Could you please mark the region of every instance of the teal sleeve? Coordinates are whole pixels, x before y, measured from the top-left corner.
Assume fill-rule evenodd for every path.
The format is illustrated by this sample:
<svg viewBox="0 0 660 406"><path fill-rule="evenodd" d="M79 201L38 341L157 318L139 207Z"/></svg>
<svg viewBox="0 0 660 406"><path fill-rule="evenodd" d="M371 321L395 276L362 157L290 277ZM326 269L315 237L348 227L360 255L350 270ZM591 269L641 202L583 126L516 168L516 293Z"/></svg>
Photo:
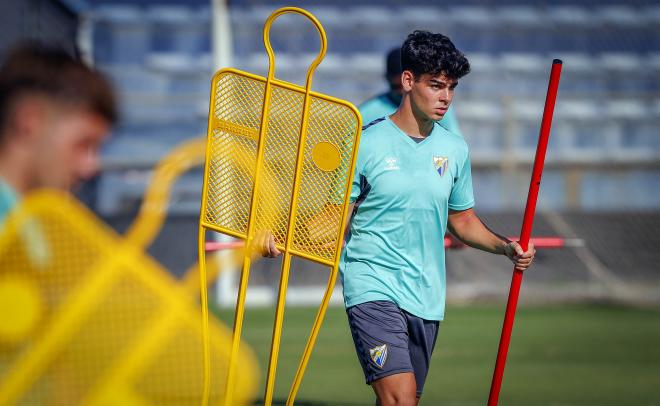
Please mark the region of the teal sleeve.
<svg viewBox="0 0 660 406"><path fill-rule="evenodd" d="M0 232L1 230L5 219L8 215L18 204L18 196L16 192L7 184L0 178Z"/></svg>
<svg viewBox="0 0 660 406"><path fill-rule="evenodd" d="M397 106L390 102L388 100L383 94L366 101L358 107L362 118L362 123L364 127L376 119L392 114L397 108Z"/></svg>
<svg viewBox="0 0 660 406"><path fill-rule="evenodd" d="M359 155L354 169L353 178L350 195L350 203L354 203L360 195L361 191L361 175L360 160Z"/></svg>
<svg viewBox="0 0 660 406"><path fill-rule="evenodd" d="M382 116L382 110L378 110L377 108L373 108L372 105L368 105L364 106L360 106L360 112L362 119L363 126L370 123L374 120Z"/></svg>
<svg viewBox="0 0 660 406"><path fill-rule="evenodd" d="M449 131L463 138L458 121L454 111L453 107L450 106L448 110L443 119L439 121L440 125Z"/></svg>
<svg viewBox="0 0 660 406"><path fill-rule="evenodd" d="M362 192L363 182L363 177L365 172L366 162L367 157L368 153L367 149L369 144L364 141L365 135L363 132L362 138L358 147L358 155L355 164L354 171L352 175L353 177L350 194L350 203L354 203L358 198Z"/></svg>
<svg viewBox="0 0 660 406"><path fill-rule="evenodd" d="M466 210L474 206L474 201L471 171L471 164L469 155L467 155L453 185L449 199L448 204L449 209L459 211Z"/></svg>

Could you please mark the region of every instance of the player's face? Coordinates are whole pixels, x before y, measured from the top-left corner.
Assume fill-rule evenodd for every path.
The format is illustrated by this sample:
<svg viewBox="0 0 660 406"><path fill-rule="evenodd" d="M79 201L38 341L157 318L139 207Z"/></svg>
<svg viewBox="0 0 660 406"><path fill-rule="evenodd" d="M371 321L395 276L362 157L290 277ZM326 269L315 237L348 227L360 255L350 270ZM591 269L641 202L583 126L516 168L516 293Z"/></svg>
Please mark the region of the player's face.
<svg viewBox="0 0 660 406"><path fill-rule="evenodd" d="M415 77L411 72L405 71L403 75L402 80L405 91L409 92L415 115L427 119L434 121L441 120L446 113L452 101L454 95L454 91L458 83L457 79L452 79L443 74L435 75L427 74L423 74L419 77Z"/></svg>
<svg viewBox="0 0 660 406"><path fill-rule="evenodd" d="M95 175L99 169L99 148L109 131L109 122L99 115L85 110L70 108L59 108L55 107L48 110L45 114L44 119L34 146L34 170L31 184L32 188L54 188L64 190L73 190L83 181Z"/></svg>

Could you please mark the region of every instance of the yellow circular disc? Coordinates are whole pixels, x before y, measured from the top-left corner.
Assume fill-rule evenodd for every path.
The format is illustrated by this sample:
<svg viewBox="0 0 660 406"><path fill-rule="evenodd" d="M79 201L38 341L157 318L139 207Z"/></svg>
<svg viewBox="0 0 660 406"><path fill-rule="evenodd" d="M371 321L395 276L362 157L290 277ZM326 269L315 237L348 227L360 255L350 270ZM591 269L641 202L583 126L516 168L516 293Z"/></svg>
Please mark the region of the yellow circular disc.
<svg viewBox="0 0 660 406"><path fill-rule="evenodd" d="M18 277L9 277L0 280L0 319L3 321L0 324L0 342L11 343L17 343L27 338L35 329L39 321L42 311L42 303L37 286L26 278Z"/></svg>
<svg viewBox="0 0 660 406"><path fill-rule="evenodd" d="M334 144L327 142L319 142L312 148L312 160L319 169L329 172L335 170L340 165L341 159L339 149Z"/></svg>

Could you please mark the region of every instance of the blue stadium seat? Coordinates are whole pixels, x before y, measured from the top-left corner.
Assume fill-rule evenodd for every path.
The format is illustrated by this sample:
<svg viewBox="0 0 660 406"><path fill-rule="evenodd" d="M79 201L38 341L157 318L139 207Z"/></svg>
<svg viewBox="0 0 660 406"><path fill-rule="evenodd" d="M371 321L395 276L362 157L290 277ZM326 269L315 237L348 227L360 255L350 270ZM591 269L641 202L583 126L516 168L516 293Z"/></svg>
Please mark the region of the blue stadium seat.
<svg viewBox="0 0 660 406"><path fill-rule="evenodd" d="M314 90L359 103L387 88L382 75L386 50L399 45L412 29L425 29L447 33L470 60L473 71L461 81L454 106L476 162L491 162L504 152L527 158L536 144L551 59L560 57L564 62L560 92L550 145L553 158L578 162L624 159L658 159L660 118L660 7L656 0L556 0L551 4L544 0L495 2L484 0L465 0L455 5L437 5L424 0L365 2L350 0L320 0L305 6L322 21L328 36L328 54L315 75ZM165 147L205 130L208 107L208 86L212 71L210 6L197 1L166 5L153 1L136 6L121 4L94 6L92 12L95 62L118 84L122 101L122 122L115 132L117 141L112 139L106 152L112 157L157 157L165 151L157 141L163 139ZM234 66L264 76L269 63L263 48L261 30L266 17L284 3L255 0L238 0L230 2ZM282 16L273 26L271 40L276 51L277 77L302 84L309 62L318 51L318 36L311 25L298 16ZM475 184L501 185L500 173L479 174L475 178ZM590 189L583 198L597 207L601 194ZM563 190L561 173L554 178L559 191ZM600 179L598 186L610 190L612 184ZM515 146L512 152L504 149L511 141ZM513 134L507 141L502 134Z"/></svg>
<svg viewBox="0 0 660 406"><path fill-rule="evenodd" d="M143 55L149 50L149 28L142 20L142 13L140 8L129 5L105 5L94 10L93 18L97 21L94 36L96 41L103 43L104 47L94 47L95 58L101 62L111 64L131 64L138 65L143 62Z"/></svg>
<svg viewBox="0 0 660 406"><path fill-rule="evenodd" d="M398 11L398 15L405 27L404 32L410 32L416 29L421 29L433 31L444 31L446 26L456 24L447 12L443 12L442 8L426 6L406 6L408 7L403 7ZM399 42L403 42L403 39Z"/></svg>
<svg viewBox="0 0 660 406"><path fill-rule="evenodd" d="M498 98L491 98L484 100L480 100L459 96L454 102L454 107L460 122L462 132L466 140L470 146L477 159L480 156L484 157L495 153L500 150L504 140L502 139L504 118L503 113L502 104Z"/></svg>
<svg viewBox="0 0 660 406"><path fill-rule="evenodd" d="M495 24L492 11L486 7L478 6L456 6L449 8L449 17L453 23L457 25L488 27Z"/></svg>
<svg viewBox="0 0 660 406"><path fill-rule="evenodd" d="M144 14L145 18L152 22L169 23L184 25L190 23L192 23L193 11L190 7L175 5L152 5L147 8Z"/></svg>
<svg viewBox="0 0 660 406"><path fill-rule="evenodd" d="M610 5L608 6L604 6L597 9L595 15L597 21L610 25L626 27L638 27L644 20L637 10L638 9L625 5Z"/></svg>
<svg viewBox="0 0 660 406"><path fill-rule="evenodd" d="M605 156L608 144L606 141L608 134L612 129L610 125L603 120L606 107L590 100L578 99L564 99L556 105L553 129L553 133L562 135L559 145L562 157L569 160L590 159L595 160Z"/></svg>
<svg viewBox="0 0 660 406"><path fill-rule="evenodd" d="M114 84L118 87L120 93L130 95L134 93L143 94L165 94L168 86L168 80L167 76L157 72L150 71L141 66L132 66L117 65L113 66L108 66L102 69L112 80Z"/></svg>
<svg viewBox="0 0 660 406"><path fill-rule="evenodd" d="M604 70L607 75L606 86L612 92L629 92L631 91L644 92L647 86L645 75L648 68L642 63L642 59L635 54L629 53L603 53L600 57L597 65L598 69Z"/></svg>
<svg viewBox="0 0 660 406"><path fill-rule="evenodd" d="M571 92L586 93L596 95L601 94L605 91L607 86L606 82L607 78L604 71L598 64L598 59L590 56L589 54L576 52L556 52L548 55L548 61L552 58L557 58L563 60L562 75L560 89Z"/></svg>
<svg viewBox="0 0 660 406"><path fill-rule="evenodd" d="M540 28L544 22L541 11L536 7L516 5L517 6L505 6L505 5L496 8L494 15L499 24L503 24L508 26L529 27Z"/></svg>
<svg viewBox="0 0 660 406"><path fill-rule="evenodd" d="M585 7L573 5L559 5L561 6L550 7L547 12L549 18L548 22L553 23L558 26L563 27L586 27L593 26L595 23L592 17Z"/></svg>

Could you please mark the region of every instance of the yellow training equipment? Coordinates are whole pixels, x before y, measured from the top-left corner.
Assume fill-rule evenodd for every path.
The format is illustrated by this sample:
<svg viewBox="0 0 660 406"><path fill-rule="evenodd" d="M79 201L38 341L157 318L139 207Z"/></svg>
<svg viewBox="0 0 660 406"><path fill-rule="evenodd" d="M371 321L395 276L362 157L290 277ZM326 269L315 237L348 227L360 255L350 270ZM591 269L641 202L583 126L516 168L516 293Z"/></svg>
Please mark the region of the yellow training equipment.
<svg viewBox="0 0 660 406"><path fill-rule="evenodd" d="M207 152L199 234L199 241L202 294L202 311L206 309L206 286L204 250L206 229L226 234L244 240L247 247L251 247L256 235L264 230L273 234L277 248L284 253L264 402L269 405L272 400L290 263L293 255L331 267L328 284L287 401L293 403L335 284L345 222L349 204L350 189L361 124L359 112L350 103L311 91L313 73L325 54L327 45L324 30L316 18L305 10L291 7L276 10L266 21L263 34L269 61L268 77L262 77L233 69L222 69L213 76L208 127ZM321 50L307 72L305 87L274 79L275 59L269 39L270 26L276 18L285 13L301 14L313 22L321 37ZM251 261L249 248L245 253L235 315L232 354L228 372L226 405L233 404L235 369L243 320L245 296Z"/></svg>
<svg viewBox="0 0 660 406"><path fill-rule="evenodd" d="M0 387L0 404L109 405L199 405L203 394L203 360L199 307L190 294L155 262L142 253L142 249L124 240L99 222L93 215L71 198L54 192L37 192L24 200L19 208L7 219L0 237ZM228 369L231 333L216 322L210 325L210 341L213 351L213 373L223 377ZM254 395L256 366L253 356L246 348L238 356L242 366L242 375L235 380L236 389L235 404L247 404ZM210 393L213 404L219 404L224 398L224 386L216 385Z"/></svg>

